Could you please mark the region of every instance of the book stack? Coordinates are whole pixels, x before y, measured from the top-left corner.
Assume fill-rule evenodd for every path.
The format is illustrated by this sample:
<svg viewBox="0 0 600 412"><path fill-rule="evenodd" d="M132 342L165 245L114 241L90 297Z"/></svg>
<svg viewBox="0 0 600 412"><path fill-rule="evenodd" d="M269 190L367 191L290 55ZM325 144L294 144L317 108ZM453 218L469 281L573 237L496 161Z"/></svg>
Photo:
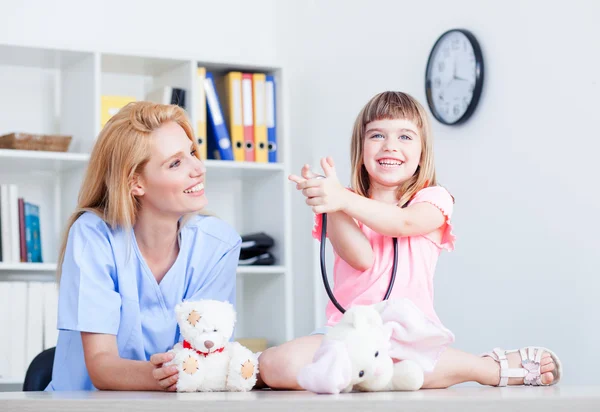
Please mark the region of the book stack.
<svg viewBox="0 0 600 412"><path fill-rule="evenodd" d="M40 231L39 206L35 204L25 201L24 197L19 197L18 192L18 186L14 184L2 184L0 187L0 262L8 263L27 262L42 262L42 252Z"/></svg>

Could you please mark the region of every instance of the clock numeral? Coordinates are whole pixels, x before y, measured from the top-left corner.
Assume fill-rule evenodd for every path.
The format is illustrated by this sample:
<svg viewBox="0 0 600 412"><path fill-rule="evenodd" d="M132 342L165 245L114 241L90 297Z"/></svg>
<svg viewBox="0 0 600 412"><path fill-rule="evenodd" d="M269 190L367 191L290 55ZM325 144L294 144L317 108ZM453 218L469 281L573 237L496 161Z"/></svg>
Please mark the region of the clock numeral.
<svg viewBox="0 0 600 412"><path fill-rule="evenodd" d="M435 88L439 88L441 85L441 81L439 77L436 77L434 80L434 86Z"/></svg>
<svg viewBox="0 0 600 412"><path fill-rule="evenodd" d="M460 113L460 109L458 105L454 105L453 110L454 115L456 115L456 116Z"/></svg>
<svg viewBox="0 0 600 412"><path fill-rule="evenodd" d="M440 93L438 97L440 101L444 101L444 97L443 93Z"/></svg>
<svg viewBox="0 0 600 412"><path fill-rule="evenodd" d="M445 64L443 61L438 63L438 70L441 72L443 72L445 68Z"/></svg>

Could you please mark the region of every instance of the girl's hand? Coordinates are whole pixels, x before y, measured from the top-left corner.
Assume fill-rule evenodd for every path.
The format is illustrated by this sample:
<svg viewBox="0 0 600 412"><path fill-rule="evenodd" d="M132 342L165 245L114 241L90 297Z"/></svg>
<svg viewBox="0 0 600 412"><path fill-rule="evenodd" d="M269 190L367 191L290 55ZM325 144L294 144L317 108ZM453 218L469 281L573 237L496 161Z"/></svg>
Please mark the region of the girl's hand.
<svg viewBox="0 0 600 412"><path fill-rule="evenodd" d="M172 360L175 355L172 353L167 352L165 353L158 353L151 356L150 362L154 367L152 375L157 382L159 386L163 390L172 392L176 390L176 384L178 380L178 374L177 367L173 365L169 366L163 366L163 364Z"/></svg>
<svg viewBox="0 0 600 412"><path fill-rule="evenodd" d="M312 207L313 212L317 214L334 212L343 210L346 206L348 192L341 184L337 176L333 160L331 157L321 159L321 166L325 174L325 178L319 178L323 176L317 175L310 171L309 167L305 165L302 170L302 177L294 175L289 175L289 180L296 182L298 190L302 190L303 195L307 198L306 203Z"/></svg>

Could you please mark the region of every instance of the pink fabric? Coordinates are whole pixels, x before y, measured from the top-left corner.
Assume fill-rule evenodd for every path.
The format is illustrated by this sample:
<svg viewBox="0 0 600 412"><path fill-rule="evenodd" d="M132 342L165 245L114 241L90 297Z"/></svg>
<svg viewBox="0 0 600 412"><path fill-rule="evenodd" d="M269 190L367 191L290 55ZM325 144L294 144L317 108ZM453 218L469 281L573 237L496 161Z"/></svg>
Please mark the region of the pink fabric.
<svg viewBox="0 0 600 412"><path fill-rule="evenodd" d="M391 330L390 346L389 355L396 360L411 360L417 363L426 372L432 371L440 355L454 340L454 334L439 323L431 320L409 299L392 299L375 305L380 313L385 326Z"/></svg>
<svg viewBox="0 0 600 412"><path fill-rule="evenodd" d="M396 278L390 298L408 298L432 321L441 326L441 323L434 309L433 298L434 298L433 283L434 274L439 255L443 249L453 251L455 238L452 232L451 218L453 210L453 200L448 191L439 186L421 189L409 203L429 202L439 208L447 217L441 243L437 243L426 235L398 238L398 265ZM359 226L370 242L374 253L374 264L368 270L361 272L351 267L336 254L334 264L334 280L333 291L338 301L346 308L357 304L368 305L381 301L388 287L393 263L393 245L392 238L380 235L358 221ZM327 325L333 325L339 321L342 315L330 301L326 309ZM316 215L313 237L320 241L322 225L321 215Z"/></svg>
<svg viewBox="0 0 600 412"><path fill-rule="evenodd" d="M345 343L341 341L324 339L313 358L313 362L303 367L300 371L297 377L298 383L301 387L315 393L320 393L335 394L339 393L350 384L351 380L352 367L350 357Z"/></svg>

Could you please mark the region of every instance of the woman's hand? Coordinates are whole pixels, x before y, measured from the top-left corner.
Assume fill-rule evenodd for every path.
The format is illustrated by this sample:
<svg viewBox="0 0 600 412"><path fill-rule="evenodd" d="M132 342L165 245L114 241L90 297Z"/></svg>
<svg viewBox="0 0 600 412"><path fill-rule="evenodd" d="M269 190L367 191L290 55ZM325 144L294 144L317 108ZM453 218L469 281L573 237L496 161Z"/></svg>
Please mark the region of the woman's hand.
<svg viewBox="0 0 600 412"><path fill-rule="evenodd" d="M165 353L158 353L151 356L150 362L154 367L152 374L153 378L157 381L159 387L166 391L176 391L176 386L178 379L178 374L177 367L173 365L169 366L163 366L163 364L172 360L175 355L172 353L167 352Z"/></svg>
<svg viewBox="0 0 600 412"><path fill-rule="evenodd" d="M314 174L310 169L308 165L304 166L301 173L302 177L290 174L289 179L297 184L297 189L301 191L306 198L306 202L316 214L337 212L346 208L348 192L341 184L337 176L333 160L331 157L321 159L321 166L325 175L324 177Z"/></svg>

